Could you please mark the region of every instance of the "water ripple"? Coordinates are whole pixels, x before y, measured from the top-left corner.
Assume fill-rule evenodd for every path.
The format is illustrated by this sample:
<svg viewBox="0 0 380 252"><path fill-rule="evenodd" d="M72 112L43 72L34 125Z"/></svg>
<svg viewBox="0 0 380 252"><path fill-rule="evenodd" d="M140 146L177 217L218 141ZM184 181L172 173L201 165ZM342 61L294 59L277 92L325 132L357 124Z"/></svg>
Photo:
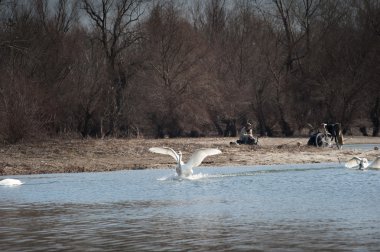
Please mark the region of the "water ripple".
<svg viewBox="0 0 380 252"><path fill-rule="evenodd" d="M198 169L195 178L182 181L167 179L168 170L66 175L61 179L56 176L23 177L27 186L16 188L0 188L0 244L2 251L186 251L377 251L380 246L380 218L379 211L380 172L360 172L342 168L338 165L327 164L318 166L286 166Z"/></svg>

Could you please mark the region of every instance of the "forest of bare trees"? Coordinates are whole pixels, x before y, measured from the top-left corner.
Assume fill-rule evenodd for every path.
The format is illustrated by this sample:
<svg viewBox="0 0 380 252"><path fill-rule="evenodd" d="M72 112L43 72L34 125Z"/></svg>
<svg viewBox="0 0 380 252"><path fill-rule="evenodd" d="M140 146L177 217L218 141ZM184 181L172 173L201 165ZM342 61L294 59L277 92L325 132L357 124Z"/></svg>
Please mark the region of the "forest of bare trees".
<svg viewBox="0 0 380 252"><path fill-rule="evenodd" d="M26 139L67 135L87 137L165 137L215 135L234 136L242 123L249 121L254 123L257 135L288 136L307 134L310 127L316 127L323 122L340 122L346 134L357 132L378 137L380 128L380 0L195 0L191 1L99 0L0 0L0 141L11 143Z"/></svg>

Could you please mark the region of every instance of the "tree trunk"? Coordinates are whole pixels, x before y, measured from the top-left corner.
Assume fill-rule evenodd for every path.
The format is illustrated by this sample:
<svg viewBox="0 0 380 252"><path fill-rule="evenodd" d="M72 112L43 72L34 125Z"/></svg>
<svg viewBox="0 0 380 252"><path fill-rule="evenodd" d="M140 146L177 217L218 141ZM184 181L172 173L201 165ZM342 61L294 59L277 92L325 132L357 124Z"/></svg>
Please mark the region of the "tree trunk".
<svg viewBox="0 0 380 252"><path fill-rule="evenodd" d="M236 119L227 119L225 120L226 126L223 136L224 134L224 137L236 137L237 135Z"/></svg>
<svg viewBox="0 0 380 252"><path fill-rule="evenodd" d="M280 124L282 133L287 137L292 136L293 136L293 132L294 133L289 124L286 120L284 114L284 113L281 107L279 107L280 117Z"/></svg>
<svg viewBox="0 0 380 252"><path fill-rule="evenodd" d="M380 128L379 109L380 111L380 97L377 97L376 100L375 104L370 113L370 117L373 125L373 131L372 136L378 136Z"/></svg>
<svg viewBox="0 0 380 252"><path fill-rule="evenodd" d="M224 132L219 122L219 120L215 119L212 120L212 121L214 125L218 132L219 137L220 136L223 136Z"/></svg>
<svg viewBox="0 0 380 252"><path fill-rule="evenodd" d="M253 105L253 109L256 111L256 115L258 122L258 128L260 136L268 136L268 131L266 130L270 127L267 126L265 116L263 102L261 102L261 99L258 99L257 106L257 110Z"/></svg>

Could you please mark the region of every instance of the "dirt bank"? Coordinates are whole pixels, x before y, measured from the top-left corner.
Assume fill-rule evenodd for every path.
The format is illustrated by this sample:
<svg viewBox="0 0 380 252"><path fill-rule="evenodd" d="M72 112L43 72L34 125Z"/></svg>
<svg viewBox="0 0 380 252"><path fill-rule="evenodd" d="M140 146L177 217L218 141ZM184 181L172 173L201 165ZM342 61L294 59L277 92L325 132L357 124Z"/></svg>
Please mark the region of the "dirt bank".
<svg viewBox="0 0 380 252"><path fill-rule="evenodd" d="M110 171L128 169L163 168L174 166L174 160L169 156L150 153L148 149L154 146L167 146L183 152L185 161L195 149L207 147L218 148L224 153L220 155L207 157L202 166L233 166L296 163L343 162L354 156L366 157L371 160L380 155L380 150L361 151L345 149L339 150L335 148L318 148L306 146L308 138L260 138L258 146L242 146L230 145L231 140L235 142L236 138L180 138L178 139L107 139L103 140L95 139L80 140L76 139L58 139L11 145L0 145L0 175L34 174L72 172L83 172ZM346 143L352 144L359 143L369 143L380 144L380 137L353 137L347 139Z"/></svg>

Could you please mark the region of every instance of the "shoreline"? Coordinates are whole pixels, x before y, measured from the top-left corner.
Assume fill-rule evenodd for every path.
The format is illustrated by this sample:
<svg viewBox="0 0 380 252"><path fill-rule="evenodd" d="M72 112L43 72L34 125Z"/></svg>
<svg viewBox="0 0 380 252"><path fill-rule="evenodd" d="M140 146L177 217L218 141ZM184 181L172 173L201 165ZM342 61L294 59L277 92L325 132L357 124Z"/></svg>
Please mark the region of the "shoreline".
<svg viewBox="0 0 380 252"><path fill-rule="evenodd" d="M219 148L223 154L207 157L200 166L233 166L316 163L339 162L344 162L355 156L365 157L370 160L380 156L380 150L356 150L343 148L340 150L336 148L318 148L307 145L308 138L304 137L282 138L259 138L259 145L255 146L241 145L229 145L237 138L225 137L209 137L205 138L144 139L54 139L9 145L0 145L0 176L57 173L113 171L122 170L158 168L173 168L176 164L170 156L152 153L147 150L151 147L170 147L176 150L181 150L184 156L185 163L193 151L200 148ZM355 137L346 137L345 144L377 144L380 149L380 137Z"/></svg>

